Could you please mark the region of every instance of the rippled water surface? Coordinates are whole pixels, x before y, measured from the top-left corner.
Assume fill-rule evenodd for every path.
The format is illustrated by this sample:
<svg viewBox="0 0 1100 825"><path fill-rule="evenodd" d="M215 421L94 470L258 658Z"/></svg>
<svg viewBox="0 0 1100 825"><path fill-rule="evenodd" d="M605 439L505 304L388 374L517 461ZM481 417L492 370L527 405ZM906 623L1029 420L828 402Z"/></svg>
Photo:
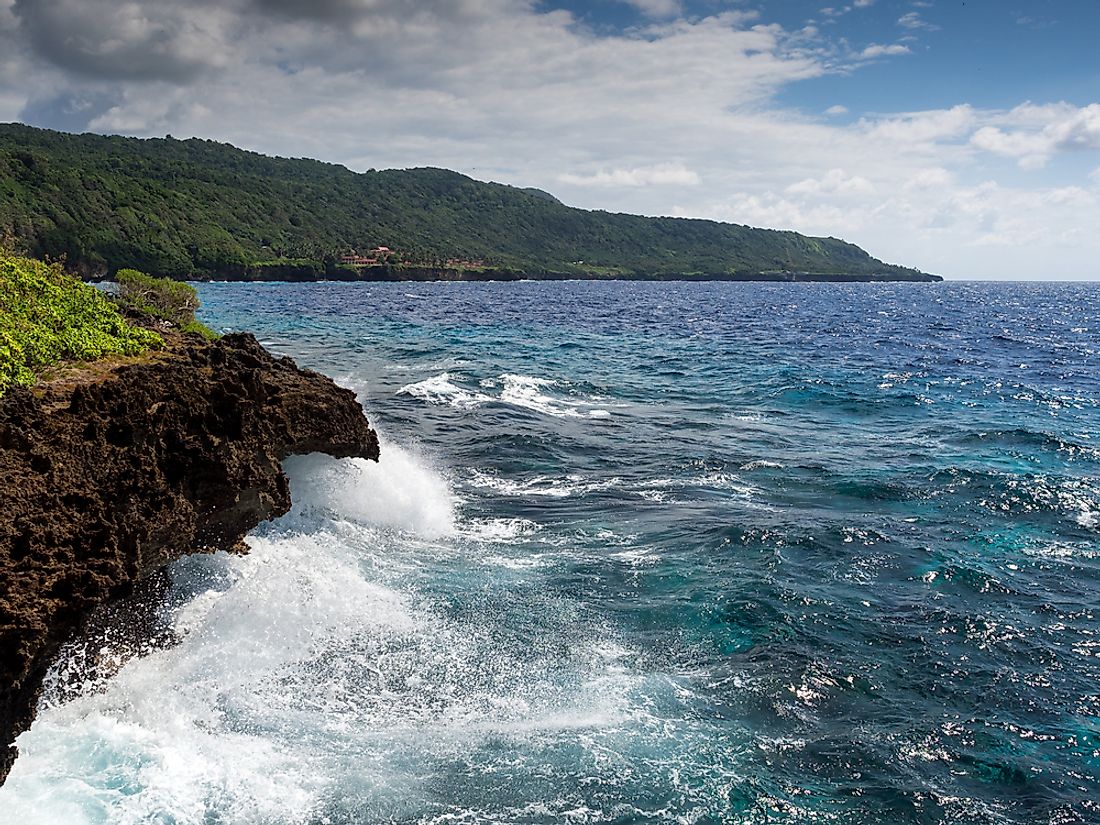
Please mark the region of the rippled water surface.
<svg viewBox="0 0 1100 825"><path fill-rule="evenodd" d="M703 823L1100 823L1100 285L1014 284L911 285L520 283L512 284L202 285L203 317L220 330L252 329L266 345L357 390L384 441L380 465L311 456L288 461L297 503L292 514L255 532L249 557L197 557L176 564L165 617L182 641L129 663L70 702L51 692L0 800L15 822L272 823L692 822ZM58 675L87 652L75 646Z"/></svg>

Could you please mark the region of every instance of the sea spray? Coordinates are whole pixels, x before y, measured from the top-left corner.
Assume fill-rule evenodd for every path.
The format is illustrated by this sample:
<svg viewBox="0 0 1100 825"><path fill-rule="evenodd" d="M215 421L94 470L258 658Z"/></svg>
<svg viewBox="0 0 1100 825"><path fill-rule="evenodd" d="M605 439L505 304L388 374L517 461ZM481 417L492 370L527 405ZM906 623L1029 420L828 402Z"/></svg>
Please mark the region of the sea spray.
<svg viewBox="0 0 1100 825"><path fill-rule="evenodd" d="M579 621L573 604L537 596L527 605L538 613L524 630L499 623L510 609L477 559L464 571L453 541L467 549L509 537L481 522L456 532L455 499L444 480L414 454L390 443L378 465L312 456L287 461L296 505L292 512L249 538L249 555L196 556L172 565L173 590L166 608L179 643L126 663L112 678L68 702L48 697L35 728L18 742L24 753L4 792L22 822L206 822L214 810L219 820L238 822L359 822L360 810L395 818L416 817L436 808L428 776L453 760L466 761L483 749L557 747L563 732L607 728L623 718L638 677L624 665L631 655ZM430 563L440 553L479 594L464 605L465 593L424 593L416 564ZM532 528L519 524L512 537Z"/></svg>
<svg viewBox="0 0 1100 825"><path fill-rule="evenodd" d="M445 536L454 532L454 497L445 480L411 452L394 442L381 440L379 462L357 460L337 461L322 455L290 457L283 467L296 480L293 517L327 515L331 517L402 530L429 538Z"/></svg>

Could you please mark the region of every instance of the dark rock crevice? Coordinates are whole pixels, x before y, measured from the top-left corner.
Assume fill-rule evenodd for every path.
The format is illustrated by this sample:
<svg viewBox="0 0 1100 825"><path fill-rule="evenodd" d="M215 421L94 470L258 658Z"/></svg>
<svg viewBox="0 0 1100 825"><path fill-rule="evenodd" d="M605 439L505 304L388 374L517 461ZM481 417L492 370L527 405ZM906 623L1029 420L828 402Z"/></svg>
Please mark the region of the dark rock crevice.
<svg viewBox="0 0 1100 825"><path fill-rule="evenodd" d="M378 458L378 441L353 393L285 358L274 358L249 335L230 335L210 344L193 339L146 363L123 366L90 380L59 382L32 391L18 388L0 400L0 783L5 778L17 753L12 742L32 721L44 677L61 644L103 603L128 595L172 561L188 553L243 549L243 537L256 525L290 510L289 486L280 464L288 455L323 452L335 457Z"/></svg>

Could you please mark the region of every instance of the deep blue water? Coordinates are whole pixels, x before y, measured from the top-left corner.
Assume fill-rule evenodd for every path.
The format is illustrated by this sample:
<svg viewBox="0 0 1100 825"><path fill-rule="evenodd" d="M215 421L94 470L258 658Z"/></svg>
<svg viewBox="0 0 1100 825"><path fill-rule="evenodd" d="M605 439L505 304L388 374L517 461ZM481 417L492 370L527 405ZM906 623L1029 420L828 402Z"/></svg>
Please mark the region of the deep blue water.
<svg viewBox="0 0 1100 825"><path fill-rule="evenodd" d="M289 462L298 504L292 514L257 531L248 558L206 557L177 564L170 614L185 641L128 665L101 692L45 707L1 796L31 821L112 822L573 822L1100 823L1100 284L951 284L927 285L518 283L512 284L211 284L200 287L204 320L220 330L250 329L268 346L357 390L384 443L379 467L313 458Z"/></svg>

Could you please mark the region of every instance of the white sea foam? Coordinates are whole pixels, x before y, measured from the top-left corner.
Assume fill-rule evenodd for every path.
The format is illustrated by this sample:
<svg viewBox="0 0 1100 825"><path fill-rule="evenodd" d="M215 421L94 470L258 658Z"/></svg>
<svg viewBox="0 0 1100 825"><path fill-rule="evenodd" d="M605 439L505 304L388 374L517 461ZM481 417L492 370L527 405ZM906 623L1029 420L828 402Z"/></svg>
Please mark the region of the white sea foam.
<svg viewBox="0 0 1100 825"><path fill-rule="evenodd" d="M582 496L595 492L623 487L623 481L619 476L595 481L578 474L572 474L562 477L540 475L524 480L516 480L475 470L469 474L469 483L476 487L489 488L502 495L516 497L532 496L536 497L565 498L575 496Z"/></svg>
<svg viewBox="0 0 1100 825"><path fill-rule="evenodd" d="M493 543L510 542L522 537L532 535L541 530L541 526L536 522L529 519L519 518L493 518L470 520L462 524L460 530L462 535L478 541Z"/></svg>
<svg viewBox="0 0 1100 825"><path fill-rule="evenodd" d="M505 374L501 376L502 388L499 398L501 402L557 417L576 417L581 415L577 406L548 394L545 390L556 385L551 380L517 374Z"/></svg>
<svg viewBox="0 0 1100 825"><path fill-rule="evenodd" d="M758 469L781 469L785 466L783 464L772 460L761 459L747 462L739 468L744 471L752 471Z"/></svg>
<svg viewBox="0 0 1100 825"><path fill-rule="evenodd" d="M509 373L479 381L480 390L463 386L447 371L426 379L403 386L398 392L430 403L468 410L492 402L504 404L559 418L586 418L603 419L611 417L606 398L586 397L560 397L551 393L551 389L558 386L558 382L545 378ZM481 390L497 391L495 395Z"/></svg>
<svg viewBox="0 0 1100 825"><path fill-rule="evenodd" d="M444 479L421 458L394 443L382 442L379 462L356 459L337 461L322 455L292 457L285 462L286 470L296 480L295 515L321 509L337 518L404 530L431 538L448 535L455 530L455 499Z"/></svg>
<svg viewBox="0 0 1100 825"><path fill-rule="evenodd" d="M596 479L577 474L562 476L540 475L520 480L505 477L473 469L468 476L468 483L475 487L490 489L503 496L524 498L529 497L563 498L582 497L595 493L617 490L649 501L660 502L668 501L674 492L695 488L723 491L748 500L759 491L733 473L716 472L685 478L664 477L639 481L631 481L618 476Z"/></svg>
<svg viewBox="0 0 1100 825"><path fill-rule="evenodd" d="M647 547L636 547L616 552L611 554L611 557L620 561L632 567L640 567L653 565L660 561L660 556L651 549Z"/></svg>
<svg viewBox="0 0 1100 825"><path fill-rule="evenodd" d="M403 386L397 393L411 396L431 403L450 406L460 409L472 409L483 403L493 400L491 396L481 393L464 389L453 383L449 373L445 372L421 381Z"/></svg>
<svg viewBox="0 0 1100 825"><path fill-rule="evenodd" d="M645 678L626 665L637 657L595 628L586 628L558 597L526 602L552 645L515 638L493 608L456 618L418 587L404 560L428 547L461 547L472 540L498 550L468 562L455 558L455 574L470 577L478 600L492 599L490 563L538 574L538 558L507 551L508 543L539 532L537 523L524 519L489 519L462 525L445 480L424 458L384 443L381 464L308 457L288 462L296 504L292 514L248 539L251 554L192 557L172 565L173 589L182 601L169 616L180 643L127 663L98 690L65 702L49 697L32 729L18 740L22 753L3 791L5 816L28 825L171 822L325 822L326 812L349 804L383 818L416 820L430 812L434 777L457 762L477 761L488 743L532 743L512 752L535 769L542 753L562 736L602 754L601 736L613 736L625 720L646 713L630 699Z"/></svg>

